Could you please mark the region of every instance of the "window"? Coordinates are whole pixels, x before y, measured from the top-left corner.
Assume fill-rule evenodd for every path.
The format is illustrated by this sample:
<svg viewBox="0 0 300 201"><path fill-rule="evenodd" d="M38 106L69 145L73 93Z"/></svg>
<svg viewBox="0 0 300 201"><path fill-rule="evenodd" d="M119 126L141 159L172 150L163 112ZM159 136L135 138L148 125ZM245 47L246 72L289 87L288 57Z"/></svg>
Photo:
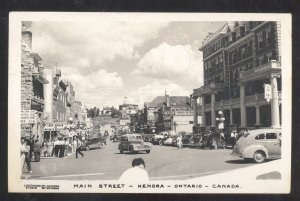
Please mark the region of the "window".
<svg viewBox="0 0 300 201"><path fill-rule="evenodd" d="M266 139L277 139L277 134L275 133L267 133L266 135Z"/></svg>
<svg viewBox="0 0 300 201"><path fill-rule="evenodd" d="M219 57L219 62L222 63L223 61L222 54L220 54Z"/></svg>
<svg viewBox="0 0 300 201"><path fill-rule="evenodd" d="M236 36L238 39L241 35L240 32L240 28L241 27L237 28L236 32Z"/></svg>
<svg viewBox="0 0 300 201"><path fill-rule="evenodd" d="M232 38L232 33L229 33L228 39L229 41L229 43L231 43L233 39Z"/></svg>
<svg viewBox="0 0 300 201"><path fill-rule="evenodd" d="M189 121L189 124L193 124L193 121Z"/></svg>
<svg viewBox="0 0 300 201"><path fill-rule="evenodd" d="M249 22L245 22L245 29L246 35L249 31L250 33L250 23Z"/></svg>
<svg viewBox="0 0 300 201"><path fill-rule="evenodd" d="M246 58L246 48L244 47L241 49L242 59Z"/></svg>
<svg viewBox="0 0 300 201"><path fill-rule="evenodd" d="M235 63L236 61L236 52L232 52L232 63Z"/></svg>
<svg viewBox="0 0 300 201"><path fill-rule="evenodd" d="M267 45L270 45L272 41L271 40L271 26L269 26L269 27L265 29L266 35L266 39Z"/></svg>
<svg viewBox="0 0 300 201"><path fill-rule="evenodd" d="M273 55L271 51L270 53L269 53L265 56L267 56L267 61L268 63L273 59Z"/></svg>
<svg viewBox="0 0 300 201"><path fill-rule="evenodd" d="M262 48L264 46L263 39L263 32L259 32L257 36L258 38L258 48Z"/></svg>
<svg viewBox="0 0 300 201"><path fill-rule="evenodd" d="M265 134L260 134L256 136L255 139L257 140L261 140L265 139Z"/></svg>
<svg viewBox="0 0 300 201"><path fill-rule="evenodd" d="M264 64L264 56L260 56L258 59L259 61L259 66Z"/></svg>
<svg viewBox="0 0 300 201"><path fill-rule="evenodd" d="M223 75L223 73L220 73L219 78L220 76L220 81L222 82L224 80Z"/></svg>

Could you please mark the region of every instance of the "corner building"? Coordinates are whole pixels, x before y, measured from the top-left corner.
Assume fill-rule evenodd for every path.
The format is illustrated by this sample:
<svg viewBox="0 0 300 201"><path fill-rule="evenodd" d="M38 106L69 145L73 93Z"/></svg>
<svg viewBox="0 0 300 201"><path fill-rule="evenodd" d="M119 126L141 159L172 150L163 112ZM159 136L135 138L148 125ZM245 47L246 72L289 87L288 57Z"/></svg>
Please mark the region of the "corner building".
<svg viewBox="0 0 300 201"><path fill-rule="evenodd" d="M217 126L216 118L219 111L223 112L225 119L225 129L235 129L269 127L280 127L281 123L281 29L280 22L270 21L236 21L227 23L205 40L199 50L203 52L203 65L204 85L199 88L193 90L192 96L195 103L200 97L203 105L202 110L202 130L214 130ZM271 89L272 99L268 102L264 97L264 84L271 84Z"/></svg>

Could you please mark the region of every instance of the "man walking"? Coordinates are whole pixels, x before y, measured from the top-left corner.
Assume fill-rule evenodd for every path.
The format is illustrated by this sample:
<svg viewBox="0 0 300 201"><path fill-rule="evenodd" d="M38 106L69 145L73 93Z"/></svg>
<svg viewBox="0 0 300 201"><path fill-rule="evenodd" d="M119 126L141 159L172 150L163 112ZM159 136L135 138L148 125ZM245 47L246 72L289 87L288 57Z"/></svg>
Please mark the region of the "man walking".
<svg viewBox="0 0 300 201"><path fill-rule="evenodd" d="M78 158L78 152L83 158L84 156L80 149L81 149L82 142L81 141L77 136L75 143L76 143L76 158Z"/></svg>

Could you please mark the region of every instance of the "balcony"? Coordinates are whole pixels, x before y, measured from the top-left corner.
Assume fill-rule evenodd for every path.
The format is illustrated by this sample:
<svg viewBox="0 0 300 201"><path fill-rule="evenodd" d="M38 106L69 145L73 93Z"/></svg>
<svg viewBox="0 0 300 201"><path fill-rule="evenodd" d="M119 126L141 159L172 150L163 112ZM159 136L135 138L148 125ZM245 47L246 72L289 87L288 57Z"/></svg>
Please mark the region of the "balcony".
<svg viewBox="0 0 300 201"><path fill-rule="evenodd" d="M34 69L33 67L32 75L34 79L38 81L42 84L47 84L50 82L44 77L43 72L43 68L41 67L37 68L36 66Z"/></svg>
<svg viewBox="0 0 300 201"><path fill-rule="evenodd" d="M242 71L240 72L239 81L242 82L253 81L262 79L270 77L271 74L281 74L281 62L275 61L276 60L271 60L269 63L261 65L261 66L250 69L246 71Z"/></svg>

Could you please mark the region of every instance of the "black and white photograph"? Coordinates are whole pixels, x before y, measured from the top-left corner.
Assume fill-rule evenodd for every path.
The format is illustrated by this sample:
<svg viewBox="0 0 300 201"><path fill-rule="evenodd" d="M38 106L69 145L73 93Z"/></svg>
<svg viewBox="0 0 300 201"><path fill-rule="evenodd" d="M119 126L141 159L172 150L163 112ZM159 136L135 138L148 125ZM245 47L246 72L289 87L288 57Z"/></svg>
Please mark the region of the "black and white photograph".
<svg viewBox="0 0 300 201"><path fill-rule="evenodd" d="M9 37L8 155L8 192L29 192L132 193L289 193L291 176L291 82L292 72L291 55L291 15L285 14L195 13L110 13L10 12Z"/></svg>

